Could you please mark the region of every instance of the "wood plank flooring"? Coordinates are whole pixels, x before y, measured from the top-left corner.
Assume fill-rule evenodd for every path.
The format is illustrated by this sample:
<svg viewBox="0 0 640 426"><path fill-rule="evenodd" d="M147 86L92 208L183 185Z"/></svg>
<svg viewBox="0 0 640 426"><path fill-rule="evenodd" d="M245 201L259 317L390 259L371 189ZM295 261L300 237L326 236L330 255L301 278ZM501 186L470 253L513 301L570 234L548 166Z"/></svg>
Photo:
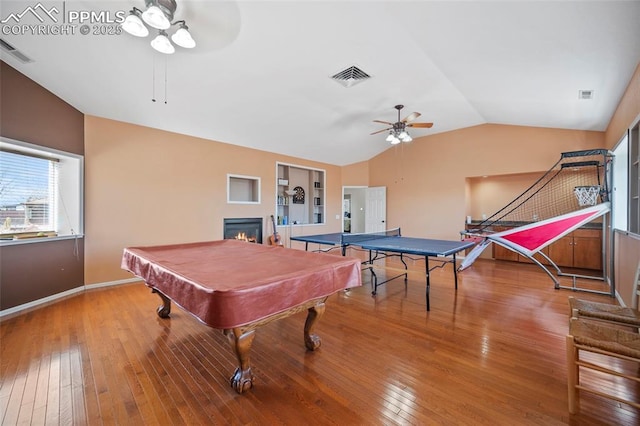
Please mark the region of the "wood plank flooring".
<svg viewBox="0 0 640 426"><path fill-rule="evenodd" d="M364 271L364 287L332 295L316 330L322 339L322 347L316 352L306 352L303 341L304 312L259 328L251 352L255 387L243 395L236 394L227 382L237 363L225 336L218 330L208 328L175 305L170 319L159 319L154 310L161 300L140 283L89 291L2 321L0 328L0 418L3 425L197 424L252 425L407 425L411 424L482 425L640 425L640 410L584 393L581 397L581 414L570 416L567 410L565 338L568 327L568 295L613 303L607 296L553 289L552 281L535 266L481 259L459 275L459 290L454 290L451 266L432 272L431 311L425 311L425 285L420 262L412 262L407 288L401 279L381 286L376 297L370 296L369 273ZM640 388L587 375L586 379L639 399Z"/></svg>

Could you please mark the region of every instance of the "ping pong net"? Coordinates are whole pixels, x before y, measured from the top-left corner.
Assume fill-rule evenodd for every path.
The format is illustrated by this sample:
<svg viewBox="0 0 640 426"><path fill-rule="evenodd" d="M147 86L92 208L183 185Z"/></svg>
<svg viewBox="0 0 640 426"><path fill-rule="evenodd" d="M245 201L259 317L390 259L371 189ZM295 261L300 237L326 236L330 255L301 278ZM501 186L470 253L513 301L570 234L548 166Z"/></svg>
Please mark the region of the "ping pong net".
<svg viewBox="0 0 640 426"><path fill-rule="evenodd" d="M383 231L366 233L357 233L353 234L343 233L341 236L341 246L356 245L356 247L360 243L372 240L380 239L384 238L401 236L400 228L391 229Z"/></svg>

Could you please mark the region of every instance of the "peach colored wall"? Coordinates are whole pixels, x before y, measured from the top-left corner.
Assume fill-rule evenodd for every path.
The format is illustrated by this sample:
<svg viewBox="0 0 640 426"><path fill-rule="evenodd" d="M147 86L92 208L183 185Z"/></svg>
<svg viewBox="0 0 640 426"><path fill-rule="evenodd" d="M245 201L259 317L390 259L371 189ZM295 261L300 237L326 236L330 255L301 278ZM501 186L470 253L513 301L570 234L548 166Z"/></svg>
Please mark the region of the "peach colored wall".
<svg viewBox="0 0 640 426"><path fill-rule="evenodd" d="M532 173L490 176L484 177L472 177L468 178L469 188L469 196L467 199L466 214L471 216L474 220L481 220L483 213L488 217L500 209L520 195L542 176L543 172Z"/></svg>
<svg viewBox="0 0 640 426"><path fill-rule="evenodd" d="M627 129L633 125L636 120L640 119L640 63L639 63L617 108L608 126L605 138L606 148L612 149L618 141L622 138Z"/></svg>
<svg viewBox="0 0 640 426"><path fill-rule="evenodd" d="M342 186L368 186L369 168L369 161L364 161L366 162L361 162L342 167Z"/></svg>
<svg viewBox="0 0 640 426"><path fill-rule="evenodd" d="M270 153L90 116L85 116L85 245L85 284L92 284L131 278L131 274L120 269L121 250L128 246L164 244L221 239L224 217L260 217L264 219L263 235L265 244L272 231L270 215L275 213L276 161L326 170L327 192L326 225L302 225L294 228L296 233L317 233L340 231L342 222L334 216L341 216L341 190L342 180L340 167ZM227 173L261 177L261 205L227 204L226 183ZM287 234L288 229L281 229L280 234Z"/></svg>
<svg viewBox="0 0 640 426"><path fill-rule="evenodd" d="M561 152L604 147L604 132L595 132L487 124L416 139L410 144L398 144L369 161L369 185L387 187L387 223L390 228L400 226L406 235L448 239L458 239L467 214L466 201L470 189L465 178L489 175L531 173L547 170L558 160Z"/></svg>

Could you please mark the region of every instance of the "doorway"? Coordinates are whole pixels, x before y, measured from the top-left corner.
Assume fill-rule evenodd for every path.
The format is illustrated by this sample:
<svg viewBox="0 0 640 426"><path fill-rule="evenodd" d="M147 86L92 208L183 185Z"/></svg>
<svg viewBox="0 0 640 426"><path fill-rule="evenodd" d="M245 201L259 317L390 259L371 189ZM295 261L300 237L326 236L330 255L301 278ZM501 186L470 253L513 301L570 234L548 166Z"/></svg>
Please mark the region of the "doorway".
<svg viewBox="0 0 640 426"><path fill-rule="evenodd" d="M386 195L385 187L375 187L371 188L363 186L344 186L343 192L342 232L349 233L361 233L373 231L372 224L377 223L382 223L383 230L386 217L386 196L380 198L381 194ZM372 198L376 200L375 208L369 209L369 215L367 215L367 202L371 203ZM375 217L370 216L374 213Z"/></svg>

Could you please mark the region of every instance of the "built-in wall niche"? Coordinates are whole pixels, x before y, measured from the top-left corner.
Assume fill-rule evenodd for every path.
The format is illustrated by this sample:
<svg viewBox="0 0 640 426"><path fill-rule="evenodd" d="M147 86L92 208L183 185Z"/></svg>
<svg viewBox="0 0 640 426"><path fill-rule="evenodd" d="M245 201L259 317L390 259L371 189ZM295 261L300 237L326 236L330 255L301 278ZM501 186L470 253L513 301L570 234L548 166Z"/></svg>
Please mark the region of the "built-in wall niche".
<svg viewBox="0 0 640 426"><path fill-rule="evenodd" d="M247 176L241 175L227 174L227 203L246 204L260 204L260 178L258 177Z"/></svg>
<svg viewBox="0 0 640 426"><path fill-rule="evenodd" d="M325 224L325 194L326 174L325 170L283 163L276 163L276 212L275 217L278 225Z"/></svg>

